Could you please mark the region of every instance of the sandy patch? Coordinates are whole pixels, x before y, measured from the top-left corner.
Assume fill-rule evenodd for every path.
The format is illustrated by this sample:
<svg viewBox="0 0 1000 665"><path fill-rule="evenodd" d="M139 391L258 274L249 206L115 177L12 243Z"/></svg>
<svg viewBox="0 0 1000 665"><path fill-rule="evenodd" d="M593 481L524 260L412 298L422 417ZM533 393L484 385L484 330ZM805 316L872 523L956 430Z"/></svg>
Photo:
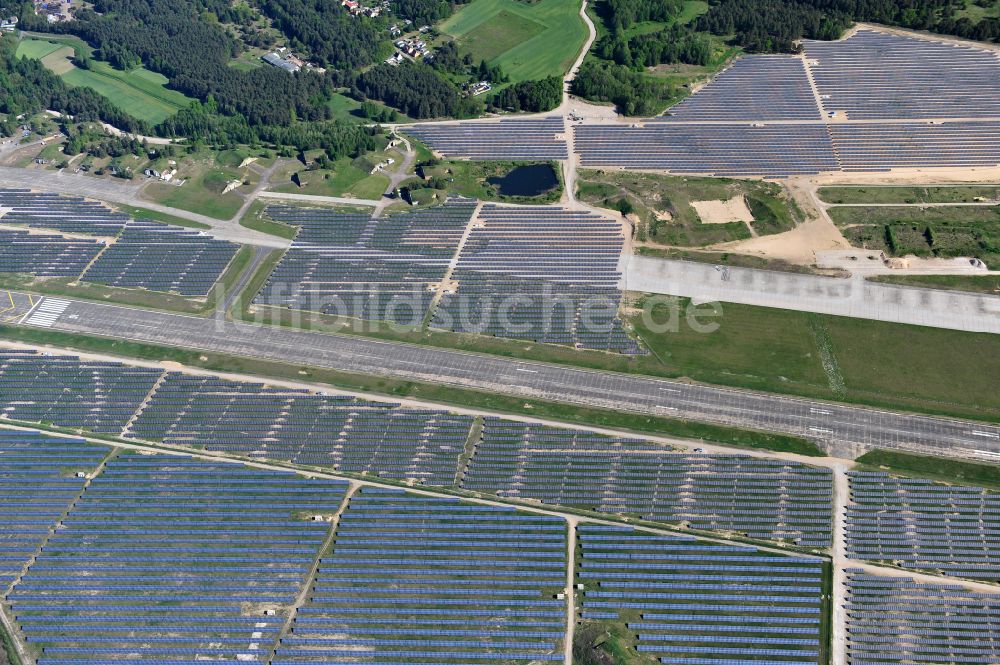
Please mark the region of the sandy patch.
<svg viewBox="0 0 1000 665"><path fill-rule="evenodd" d="M743 195L739 195L726 200L692 201L691 205L696 211L703 224L722 224L734 222L752 222L754 219Z"/></svg>
<svg viewBox="0 0 1000 665"><path fill-rule="evenodd" d="M818 250L839 249L848 249L850 246L835 226L822 219L812 219L800 225L793 230L778 234L719 244L709 248L718 251L725 251L756 256L767 259L778 259L800 265L812 265L815 261L815 255Z"/></svg>
<svg viewBox="0 0 1000 665"><path fill-rule="evenodd" d="M827 173L815 176L808 176L797 178L790 178L789 182L807 182L816 187L828 185L941 185L987 183L1000 183L1000 167L980 167L968 169L940 168L898 169L888 172L873 172Z"/></svg>

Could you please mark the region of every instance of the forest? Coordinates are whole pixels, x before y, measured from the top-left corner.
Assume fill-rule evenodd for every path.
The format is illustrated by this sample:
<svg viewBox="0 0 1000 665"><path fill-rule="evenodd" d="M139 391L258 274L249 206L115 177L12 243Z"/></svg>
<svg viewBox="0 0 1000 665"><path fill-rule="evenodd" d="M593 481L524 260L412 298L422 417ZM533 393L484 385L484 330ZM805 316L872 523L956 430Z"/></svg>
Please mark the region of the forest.
<svg viewBox="0 0 1000 665"><path fill-rule="evenodd" d="M622 65L600 61L589 60L584 62L572 84L572 91L575 95L595 101L614 103L621 114L636 116L653 115L661 110L664 102L670 99L674 91L671 85L664 80L645 76Z"/></svg>
<svg viewBox="0 0 1000 665"><path fill-rule="evenodd" d="M522 81L504 88L496 93L489 101L489 109L496 111L531 112L536 113L550 110L558 106L562 102L563 82L561 78L553 76L537 81Z"/></svg>
<svg viewBox="0 0 1000 665"><path fill-rule="evenodd" d="M299 42L309 53L312 60L325 67L346 71L366 66L389 55L391 48L384 37L387 26L381 21L357 20L349 15L338 2L305 2L301 0L258 0L263 13L271 18L284 35Z"/></svg>
<svg viewBox="0 0 1000 665"><path fill-rule="evenodd" d="M1000 37L1000 20L987 16L975 22L966 17L956 18L958 11L966 7L966 0L719 0L697 21L696 28L720 35L735 34L737 43L750 52L793 51L793 41L803 38L836 39L854 21L872 22L920 30L925 30L977 40L992 41Z"/></svg>
<svg viewBox="0 0 1000 665"><path fill-rule="evenodd" d="M405 63L397 68L377 63L393 51L388 34L389 17L357 20L338 3L306 0L259 0L256 5L289 40L291 45L328 70L323 74L305 71L292 75L273 67L235 68L228 65L246 46L224 26L228 24L241 28L235 34L250 34L252 11L247 5L223 0L176 0L166 3L149 0L96 0L92 9L79 10L73 22L49 24L25 5L20 12L25 29L78 35L95 49L93 56L123 70L142 65L169 78L169 86L201 101L197 108L185 109L155 128L141 127L168 136L192 136L206 141L255 142L286 138L299 150L331 144L329 100L336 91L346 88L360 101L378 100L414 118L472 117L484 112L484 100L465 96L458 82L464 77L481 77L501 84L506 78L500 70L460 58L454 45L445 45L433 67L423 63ZM545 110L559 103L550 93L552 82L524 82L493 102L493 108ZM453 3L437 0L393 0L394 12L417 23L441 21L455 9ZM135 120L116 116L116 125L126 130L137 127ZM82 93L73 95L77 107L92 95ZM113 117L112 106L105 104L104 118ZM306 123L316 123L316 129L306 129Z"/></svg>

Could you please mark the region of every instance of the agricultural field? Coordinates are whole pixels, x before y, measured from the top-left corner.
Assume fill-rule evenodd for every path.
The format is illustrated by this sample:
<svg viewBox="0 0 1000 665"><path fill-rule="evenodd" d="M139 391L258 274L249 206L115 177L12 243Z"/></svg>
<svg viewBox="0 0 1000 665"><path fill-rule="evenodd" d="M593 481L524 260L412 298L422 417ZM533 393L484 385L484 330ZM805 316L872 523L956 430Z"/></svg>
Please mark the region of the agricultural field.
<svg viewBox="0 0 1000 665"><path fill-rule="evenodd" d="M905 204L928 203L970 203L982 201L991 201L1000 199L1000 187L992 185L984 185L952 186L833 186L819 187L817 194L823 202L831 204L887 204L900 203Z"/></svg>
<svg viewBox="0 0 1000 665"><path fill-rule="evenodd" d="M790 230L802 220L802 213L780 185L773 183L729 179L667 176L612 171L584 170L580 172L577 195L582 200L600 207L638 215L637 236L639 240L661 245L696 247L749 238L754 234L767 235ZM749 222L707 223L717 221L703 219L691 203L725 201L741 197L754 220Z"/></svg>
<svg viewBox="0 0 1000 665"><path fill-rule="evenodd" d="M885 251L894 257L907 255L951 257L958 256L973 256L981 259L994 269L1000 264L1000 206L931 206L925 207L831 207L829 213L834 222L843 229L845 237L856 246Z"/></svg>
<svg viewBox="0 0 1000 665"><path fill-rule="evenodd" d="M587 37L587 29L579 16L580 4L575 0L539 0L533 3L526 3L515 0L477 0L459 9L453 16L439 26L440 31L453 37L458 41L461 52L471 54L475 61L486 60L492 65L499 65L513 82L564 75L577 57Z"/></svg>
<svg viewBox="0 0 1000 665"><path fill-rule="evenodd" d="M154 124L159 123L190 104L193 100L181 93L166 87L168 80L162 75L140 67L127 71L117 70L106 62L91 60L89 69L78 68L72 61L74 54L88 48L81 42L73 46L67 37L57 41L28 38L18 43L17 56L38 59L51 71L58 75L71 86L89 87L108 98L123 110L136 117Z"/></svg>

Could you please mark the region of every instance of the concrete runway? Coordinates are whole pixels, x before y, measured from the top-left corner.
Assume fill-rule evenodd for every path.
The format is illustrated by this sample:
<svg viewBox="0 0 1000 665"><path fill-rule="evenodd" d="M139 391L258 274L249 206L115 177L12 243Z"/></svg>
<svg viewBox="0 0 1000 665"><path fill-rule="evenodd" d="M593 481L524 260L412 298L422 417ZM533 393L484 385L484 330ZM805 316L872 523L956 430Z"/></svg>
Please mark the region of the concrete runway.
<svg viewBox="0 0 1000 665"><path fill-rule="evenodd" d="M1000 333L1000 297L952 291L916 288L869 282L860 277L847 279L733 267L719 269L710 264L637 256L631 256L620 286L625 290L690 297L698 300L735 303L974 332Z"/></svg>
<svg viewBox="0 0 1000 665"><path fill-rule="evenodd" d="M803 399L532 362L355 337L316 333L70 300L58 317L40 319L45 328L177 347L288 362L292 364L450 385L523 397L687 419L804 436L824 444L830 452L842 457L853 457L870 446L1000 462L1000 426L945 418L922 416ZM30 326L30 315L21 321Z"/></svg>

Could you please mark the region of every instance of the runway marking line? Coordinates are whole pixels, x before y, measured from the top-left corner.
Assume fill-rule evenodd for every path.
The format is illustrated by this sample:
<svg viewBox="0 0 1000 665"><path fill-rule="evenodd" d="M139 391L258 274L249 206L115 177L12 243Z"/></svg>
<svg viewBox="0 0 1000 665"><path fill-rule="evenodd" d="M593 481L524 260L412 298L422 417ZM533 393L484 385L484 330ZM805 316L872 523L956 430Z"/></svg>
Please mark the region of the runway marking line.
<svg viewBox="0 0 1000 665"><path fill-rule="evenodd" d="M23 325L27 319L31 316L37 306L41 304L44 300L44 297L41 297L37 303L32 303L27 313L18 320L18 325ZM30 295L29 297L29 303L30 301Z"/></svg>
<svg viewBox="0 0 1000 665"><path fill-rule="evenodd" d="M2 314L12 310L16 308L16 305L13 298L12 292L8 290L6 292L10 301L10 306L0 310L0 314Z"/></svg>

